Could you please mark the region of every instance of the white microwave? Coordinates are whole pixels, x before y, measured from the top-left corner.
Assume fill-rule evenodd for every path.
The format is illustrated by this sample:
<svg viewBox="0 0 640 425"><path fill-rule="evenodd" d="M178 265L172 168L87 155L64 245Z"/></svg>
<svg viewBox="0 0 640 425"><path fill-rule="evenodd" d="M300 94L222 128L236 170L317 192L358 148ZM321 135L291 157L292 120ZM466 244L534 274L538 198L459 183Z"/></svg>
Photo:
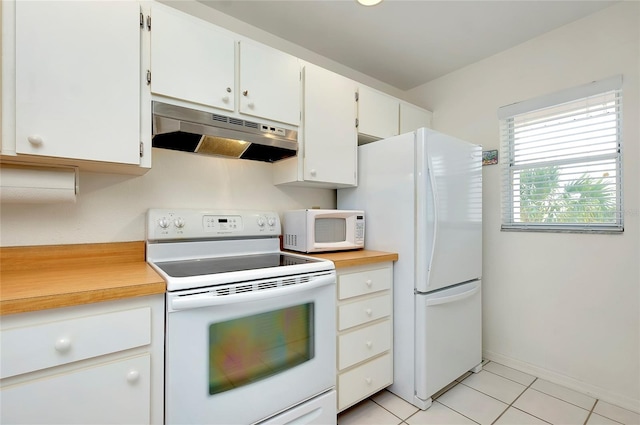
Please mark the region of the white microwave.
<svg viewBox="0 0 640 425"><path fill-rule="evenodd" d="M308 253L317 252L360 249L364 247L365 222L364 211L353 210L309 209L288 211L284 212L283 235L283 248Z"/></svg>

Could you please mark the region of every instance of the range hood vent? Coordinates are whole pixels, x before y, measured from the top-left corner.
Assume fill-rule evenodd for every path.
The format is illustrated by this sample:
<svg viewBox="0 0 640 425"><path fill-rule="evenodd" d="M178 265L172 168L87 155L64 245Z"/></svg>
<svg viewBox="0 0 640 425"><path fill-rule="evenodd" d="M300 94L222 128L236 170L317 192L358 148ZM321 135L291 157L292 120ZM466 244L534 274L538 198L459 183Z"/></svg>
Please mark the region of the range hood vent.
<svg viewBox="0 0 640 425"><path fill-rule="evenodd" d="M297 136L297 131L283 128L269 124L245 120L168 104L152 101L153 117L152 129L153 133L152 147L162 148L202 154L268 162L274 162L296 155L298 147Z"/></svg>

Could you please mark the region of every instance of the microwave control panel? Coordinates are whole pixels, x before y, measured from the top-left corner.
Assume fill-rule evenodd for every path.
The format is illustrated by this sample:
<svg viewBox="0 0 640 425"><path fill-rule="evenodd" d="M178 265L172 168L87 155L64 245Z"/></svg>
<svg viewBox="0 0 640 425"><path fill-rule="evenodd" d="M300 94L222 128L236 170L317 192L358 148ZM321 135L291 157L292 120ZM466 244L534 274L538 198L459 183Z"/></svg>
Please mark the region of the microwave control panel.
<svg viewBox="0 0 640 425"><path fill-rule="evenodd" d="M364 219L364 215L358 215L356 216L355 227L355 238L357 243L361 243L362 244L364 243L365 223Z"/></svg>

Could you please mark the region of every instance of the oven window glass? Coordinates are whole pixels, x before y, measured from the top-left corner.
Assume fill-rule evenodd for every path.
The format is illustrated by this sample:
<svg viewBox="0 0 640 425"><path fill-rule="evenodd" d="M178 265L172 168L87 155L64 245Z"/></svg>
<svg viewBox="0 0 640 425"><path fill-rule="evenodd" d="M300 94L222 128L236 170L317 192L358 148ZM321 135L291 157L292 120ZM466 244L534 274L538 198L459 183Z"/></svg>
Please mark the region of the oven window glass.
<svg viewBox="0 0 640 425"><path fill-rule="evenodd" d="M212 395L252 383L294 367L307 361L314 357L313 303L299 305L222 322L210 324L209 329L209 394Z"/></svg>
<svg viewBox="0 0 640 425"><path fill-rule="evenodd" d="M321 243L344 242L346 239L346 219L342 218L315 218L315 243Z"/></svg>

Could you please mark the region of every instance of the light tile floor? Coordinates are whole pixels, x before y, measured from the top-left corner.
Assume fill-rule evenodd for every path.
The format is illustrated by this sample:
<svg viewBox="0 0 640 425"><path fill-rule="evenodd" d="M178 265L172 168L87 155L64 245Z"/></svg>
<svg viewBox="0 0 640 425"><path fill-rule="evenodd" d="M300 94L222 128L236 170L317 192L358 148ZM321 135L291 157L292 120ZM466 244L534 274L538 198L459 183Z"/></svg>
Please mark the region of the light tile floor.
<svg viewBox="0 0 640 425"><path fill-rule="evenodd" d="M566 425L640 425L640 414L613 405L572 390L535 377L494 362L486 362L480 372L476 374L467 373L453 383L434 397L432 406L424 412L385 389L339 414L338 425L441 425L447 424L516 425L541 424Z"/></svg>

